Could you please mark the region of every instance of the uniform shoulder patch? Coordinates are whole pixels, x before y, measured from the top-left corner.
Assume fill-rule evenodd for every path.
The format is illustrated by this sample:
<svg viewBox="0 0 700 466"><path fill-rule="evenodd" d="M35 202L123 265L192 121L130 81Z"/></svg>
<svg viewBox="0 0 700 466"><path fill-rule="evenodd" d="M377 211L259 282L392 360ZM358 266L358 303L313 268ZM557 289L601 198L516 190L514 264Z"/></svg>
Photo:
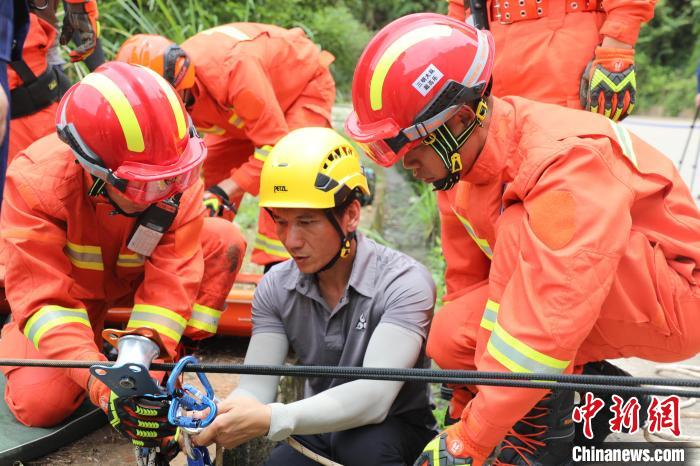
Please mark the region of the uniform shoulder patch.
<svg viewBox="0 0 700 466"><path fill-rule="evenodd" d="M263 112L265 105L264 101L253 92L249 90L245 89L240 92L234 97L233 104L235 110L242 119L246 120L256 120Z"/></svg>
<svg viewBox="0 0 700 466"><path fill-rule="evenodd" d="M529 215L529 223L536 236L546 245L553 250L557 250L566 246L574 236L576 228L576 206L573 194L568 191L555 190L543 193L525 204L526 209Z"/></svg>

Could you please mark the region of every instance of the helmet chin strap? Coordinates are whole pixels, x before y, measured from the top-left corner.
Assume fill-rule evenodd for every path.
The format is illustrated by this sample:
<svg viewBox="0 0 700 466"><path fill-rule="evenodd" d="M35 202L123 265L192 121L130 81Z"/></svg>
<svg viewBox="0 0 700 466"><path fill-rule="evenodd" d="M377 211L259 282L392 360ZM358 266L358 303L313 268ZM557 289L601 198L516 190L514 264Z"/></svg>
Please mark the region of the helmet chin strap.
<svg viewBox="0 0 700 466"><path fill-rule="evenodd" d="M481 126L488 110L486 102L482 99L477 106L476 113L476 118L469 124L465 130L458 135L454 135L449 129L446 124L442 125L424 139L423 143L430 146L438 156L447 169L449 174L445 177L432 183L435 190L450 190L460 179L463 166L459 150L466 142L478 126Z"/></svg>
<svg viewBox="0 0 700 466"><path fill-rule="evenodd" d="M105 187L106 183L101 179L98 178L93 175L93 184L89 191L88 190L88 195L92 197L96 197L101 195L108 200L114 209L109 215L122 215L128 217L137 217L143 212L129 213L126 212L109 196Z"/></svg>
<svg viewBox="0 0 700 466"><path fill-rule="evenodd" d="M347 234L344 233L341 228L331 209L326 209L325 214L338 233L340 238L340 247L338 251L328 263L316 272L317 273L325 271L333 267L338 260L339 259L348 257L351 247L352 240L356 240L356 234L354 231Z"/></svg>

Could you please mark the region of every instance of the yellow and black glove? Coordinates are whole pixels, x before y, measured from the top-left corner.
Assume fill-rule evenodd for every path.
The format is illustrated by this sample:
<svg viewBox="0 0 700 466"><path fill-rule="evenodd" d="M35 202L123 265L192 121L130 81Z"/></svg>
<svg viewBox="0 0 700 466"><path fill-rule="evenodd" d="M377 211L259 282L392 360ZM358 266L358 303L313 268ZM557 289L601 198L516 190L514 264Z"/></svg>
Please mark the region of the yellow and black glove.
<svg viewBox="0 0 700 466"><path fill-rule="evenodd" d="M468 442L463 435L463 423L460 421L448 427L428 443L421 454L415 462L413 466L457 466L461 465L478 466L482 466L489 455L478 452L475 448L471 448Z"/></svg>
<svg viewBox="0 0 700 466"><path fill-rule="evenodd" d="M149 448L160 447L170 444L178 429L168 422L168 411L170 407L170 401L166 398L134 397L122 398L111 392L107 414L110 425L131 441L136 446Z"/></svg>
<svg viewBox="0 0 700 466"><path fill-rule="evenodd" d="M235 206L230 201L228 196L217 184L207 189L204 193L204 197L203 201L210 217L221 217L227 220L233 220L235 216L236 212Z"/></svg>
<svg viewBox="0 0 700 466"><path fill-rule="evenodd" d="M69 53L71 62L81 61L88 57L95 49L99 35L98 8L95 0L66 0L63 24L60 37L60 45L67 45L73 36L74 32L77 32L80 39L80 43L77 48Z"/></svg>
<svg viewBox="0 0 700 466"><path fill-rule="evenodd" d="M582 75L580 87L580 101L583 108L592 112L602 114L614 121L620 121L633 112L636 100L636 75L634 61L634 49L606 48L598 46L596 50L594 59L588 64Z"/></svg>

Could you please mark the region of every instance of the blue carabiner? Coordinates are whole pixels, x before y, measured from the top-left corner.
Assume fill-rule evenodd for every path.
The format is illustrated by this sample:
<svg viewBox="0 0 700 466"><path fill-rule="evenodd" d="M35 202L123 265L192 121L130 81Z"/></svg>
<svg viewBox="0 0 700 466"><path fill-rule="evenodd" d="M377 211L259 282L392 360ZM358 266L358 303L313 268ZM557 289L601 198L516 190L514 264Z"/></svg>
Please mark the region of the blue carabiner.
<svg viewBox="0 0 700 466"><path fill-rule="evenodd" d="M199 363L194 356L186 356L179 361L172 371L167 381L166 388L167 392L172 398L171 404L168 414L168 421L173 425L180 427L191 429L200 429L206 427L212 423L217 413L217 407L214 399L215 395L212 387L204 373L198 371L197 375L206 392L202 393L190 384L184 384L181 390L175 387L177 381L186 365ZM203 411L209 407L209 414L203 419L197 419L190 417L182 416L178 413L181 409L189 411Z"/></svg>

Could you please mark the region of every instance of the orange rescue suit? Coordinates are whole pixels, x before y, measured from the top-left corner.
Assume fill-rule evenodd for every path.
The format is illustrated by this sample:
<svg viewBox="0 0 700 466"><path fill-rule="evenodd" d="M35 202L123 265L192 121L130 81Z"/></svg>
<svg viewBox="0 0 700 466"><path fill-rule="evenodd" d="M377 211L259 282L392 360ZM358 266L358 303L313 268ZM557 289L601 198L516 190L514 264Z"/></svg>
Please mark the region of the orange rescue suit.
<svg viewBox="0 0 700 466"><path fill-rule="evenodd" d="M335 96L335 85L328 68L334 57L329 53L321 50L298 28L287 30L276 26L252 23L232 23L198 33L180 45L196 68L195 85L192 89L194 103L188 110L199 131L205 133L209 154L203 169L206 187L216 184L228 176L246 192L257 196L262 165L271 147L292 129L308 126L331 127L331 111ZM273 223L267 212L261 210L257 235L252 260L263 265L287 259L289 255L276 236Z"/></svg>
<svg viewBox="0 0 700 466"><path fill-rule="evenodd" d="M495 56L492 94L498 96L516 95L539 101L580 109L579 90L581 76L588 62L593 58L595 49L602 41L604 35L632 45L636 43L641 25L653 17L655 0L605 0L600 9L595 0L588 2L567 2L563 0L524 0L528 13L538 6L547 5L542 17L502 25L491 13L495 2L487 0L486 5L489 16L489 26L494 38L497 52ZM479 282L485 275L478 272L484 269L482 263L474 270L475 264L465 262L459 254L452 252L462 249L464 240L463 227L457 218L445 207L448 203L444 193L438 192L441 217L442 241L446 263L446 294L443 300L450 301L461 294L462 290ZM463 0L449 0L448 12L451 17L462 20L466 17ZM571 5L584 6L588 3L590 11L576 11ZM518 1L511 1L513 8L517 8Z"/></svg>
<svg viewBox="0 0 700 466"><path fill-rule="evenodd" d="M8 166L19 151L26 148L34 141L55 131L55 114L58 105L57 101L30 115L11 119L10 124L8 160ZM30 21L28 33L22 51L22 59L37 77L48 70L47 54L56 37L56 29L48 22L40 18L35 13L30 13L29 17ZM16 71L8 65L8 78L10 90L20 87L23 83Z"/></svg>
<svg viewBox="0 0 700 466"><path fill-rule="evenodd" d="M427 347L429 355L444 369L474 368L484 371L567 373L588 362L621 357L636 357L663 362L680 361L700 352L700 212L671 160L619 125L599 115L513 97L494 98L486 143L473 167L452 190L451 205L472 241L461 253L466 260L481 264L486 257L491 263L488 280L476 284L435 315ZM481 386L461 415L471 442L486 452L498 444L507 432L545 393L541 390Z"/></svg>
<svg viewBox="0 0 700 466"><path fill-rule="evenodd" d="M587 63L593 59L595 49L606 36L631 45L635 44L642 24L652 19L656 0L606 0L599 2L595 0L578 2L561 0L524 0L525 8L528 12L539 7L545 10L541 17L504 24L493 17L494 0L486 0L486 8L489 13L489 28L493 35L497 52L494 64L492 93L497 96L516 95L573 108L581 108L579 97L580 80ZM465 20L465 10L462 0L449 0L449 15L460 20ZM510 2L517 11L519 1ZM581 11L587 3L592 11Z"/></svg>
<svg viewBox="0 0 700 466"><path fill-rule="evenodd" d="M132 252L126 246L137 218L113 214L114 208L105 198L88 196L93 180L75 159L69 147L54 134L41 139L19 154L8 170L0 222L0 269L13 319L3 328L0 343L0 357L88 360L104 360L100 335L108 308L116 305L133 307L128 328L149 327L158 331L172 357L182 335L198 339L215 334L219 317L245 252L245 241L235 225L218 218L205 218L202 202L203 186L200 182L184 192L173 224L148 258ZM89 376L86 369L23 368L2 368L7 377L5 400L19 421L31 426L50 426L67 417L83 400Z"/></svg>

